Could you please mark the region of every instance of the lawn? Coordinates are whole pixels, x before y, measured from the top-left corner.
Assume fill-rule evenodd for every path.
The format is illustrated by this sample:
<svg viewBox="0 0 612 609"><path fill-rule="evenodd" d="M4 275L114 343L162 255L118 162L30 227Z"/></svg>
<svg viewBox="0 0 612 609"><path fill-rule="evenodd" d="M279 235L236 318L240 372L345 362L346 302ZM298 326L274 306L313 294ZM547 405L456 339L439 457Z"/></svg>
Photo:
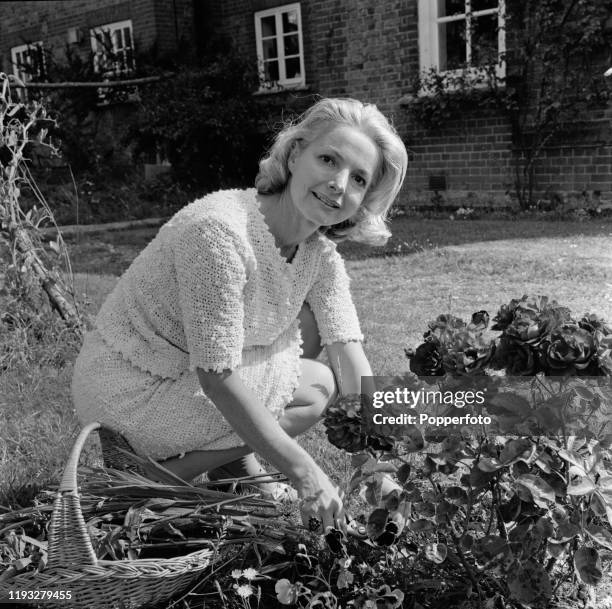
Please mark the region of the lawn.
<svg viewBox="0 0 612 609"><path fill-rule="evenodd" d="M366 338L365 349L376 374L400 373L408 367L402 349L417 345L429 320L444 311L467 317L475 310L486 309L493 315L501 304L527 293L548 294L568 306L578 315L588 311L612 319L612 222L463 221L429 220L401 217L394 220L391 227L394 236L386 250L390 253L403 243L408 244L402 255L365 257L375 251L353 245L343 246L355 301ZM71 405L69 386L74 352L61 353L66 365L39 365L35 362L0 376L0 411L4 420L0 426L0 505L10 506L28 501L40 486L46 486L60 474L77 428ZM155 233L154 228L72 238L69 245L75 274L75 290L93 316L121 273ZM349 465L346 457L321 440L323 432L318 426L302 441L327 466L332 477L344 484ZM96 448L93 442L86 458L96 459ZM48 351L63 348L59 337L57 344L48 344Z"/></svg>
<svg viewBox="0 0 612 609"><path fill-rule="evenodd" d="M557 222L424 220L404 217L395 219L391 227L395 234L385 253L401 251L401 255L371 256L367 249L343 245L355 301L366 338L365 349L376 375L405 372L408 363L403 352L405 347L417 345L429 321L443 311L468 318L473 311L485 309L493 316L500 305L526 293L546 294L569 306L576 315L591 311L612 320L612 222ZM71 406L69 387L75 350L65 346L60 335L55 342L46 346L51 356L42 365L35 361L4 372L0 377L0 511L30 503L39 488L51 486L58 479L78 428ZM93 316L121 273L156 232L152 229L80 237L70 240L75 290ZM326 442L321 424L300 440L339 485L346 485L351 467L349 458ZM96 441L91 441L85 453L84 462L95 463L100 458Z"/></svg>

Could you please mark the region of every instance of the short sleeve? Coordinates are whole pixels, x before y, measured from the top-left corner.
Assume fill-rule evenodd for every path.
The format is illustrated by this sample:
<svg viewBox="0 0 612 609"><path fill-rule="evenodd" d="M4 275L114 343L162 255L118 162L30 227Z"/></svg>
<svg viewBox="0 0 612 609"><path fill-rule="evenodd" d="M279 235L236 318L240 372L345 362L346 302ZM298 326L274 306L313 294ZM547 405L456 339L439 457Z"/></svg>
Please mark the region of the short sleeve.
<svg viewBox="0 0 612 609"><path fill-rule="evenodd" d="M306 301L310 306L315 316L323 345L339 342L362 341L363 337L361 332L357 314L350 292L350 280L346 271L343 259L337 251L334 244L329 243L324 246L317 275L313 284L306 297Z"/></svg>
<svg viewBox="0 0 612 609"><path fill-rule="evenodd" d="M173 248L179 299L186 341L189 352L189 366L193 371L197 367L218 372L237 368L241 363L244 338L244 289L246 282L246 267L237 236L220 223L212 221L189 226L180 236Z"/></svg>

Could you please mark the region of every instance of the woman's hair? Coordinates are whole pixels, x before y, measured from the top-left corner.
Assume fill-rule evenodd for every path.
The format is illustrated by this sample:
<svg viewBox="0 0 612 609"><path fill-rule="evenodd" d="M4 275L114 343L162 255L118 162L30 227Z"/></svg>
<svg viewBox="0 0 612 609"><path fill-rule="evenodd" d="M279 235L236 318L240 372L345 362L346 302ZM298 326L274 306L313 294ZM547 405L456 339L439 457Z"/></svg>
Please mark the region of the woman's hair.
<svg viewBox="0 0 612 609"><path fill-rule="evenodd" d="M286 125L277 135L267 155L260 162L255 185L260 194L271 194L283 191L289 181L290 173L288 167L289 157L294 146L306 147L326 130L338 125L346 125L357 128L371 138L381 153L380 166L367 192L361 207L354 217L340 224L320 229L336 242L347 239L375 245L383 245L391 235L385 223L388 210L398 194L405 176L407 164L407 154L405 146L394 128L375 105L362 103L353 99L340 99L321 99L294 121Z"/></svg>

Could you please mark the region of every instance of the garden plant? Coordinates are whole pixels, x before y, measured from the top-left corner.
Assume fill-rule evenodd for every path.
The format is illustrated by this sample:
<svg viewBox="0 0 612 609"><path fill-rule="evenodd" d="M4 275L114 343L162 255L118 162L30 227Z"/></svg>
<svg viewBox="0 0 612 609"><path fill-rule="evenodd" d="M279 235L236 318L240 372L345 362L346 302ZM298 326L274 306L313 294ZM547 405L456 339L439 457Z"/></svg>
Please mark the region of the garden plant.
<svg viewBox="0 0 612 609"><path fill-rule="evenodd" d="M101 468L89 454L80 479L82 507L98 559L115 561L184 555L198 547L209 547L217 556L207 575L168 606L178 607L414 608L509 608L580 607L596 596L612 546L612 473L610 463L611 434L605 423L611 402L612 332L609 323L595 315L578 316L549 298L537 296L510 300L492 319L480 310L467 323L449 312L431 322L421 345L405 344L410 362L393 353L411 372L378 379L381 391L437 392L441 395L486 391L486 400L475 409L444 398L429 415L451 418L451 424L372 423L377 413L395 417L423 410L392 403L380 407L360 396L348 396L327 412L326 436L350 464L349 503L352 514L361 518L367 535L356 539L333 529L323 536L300 527L291 506L272 506L254 497L237 498L213 487L188 485L165 477L156 482L135 474ZM19 192L28 179L27 148L44 139L45 108L12 101L4 79L0 104L3 131L1 149L2 286L1 369L15 380L15 395L35 397L51 383L51 368L62 383L61 418L34 438L13 465L31 473L47 465L35 459L34 446L57 436L67 443L75 426L67 389L71 361L78 350L86 317L71 295L69 272L58 272L60 260L68 263L66 245L60 240L45 244L38 226L52 215L41 194L40 210L22 211ZM34 484L31 495L3 492L0 508L0 587L16 573L32 573L45 568L47 525L52 512L54 471L43 491ZM464 266L476 291L481 290L476 271L485 273L483 258L470 262L468 254L432 248L414 265L432 270L453 265L452 281L461 281ZM21 441L14 421L2 428L2 465ZM358 297L368 324L385 316L367 290ZM23 405L23 419L47 422L53 397L48 391L39 412L29 413ZM379 292L367 261L357 260L350 270ZM385 275L398 283L402 258L385 261ZM524 270L507 265L504 281L524 282ZM467 415L492 419L486 423L453 424L452 419ZM391 474L400 487L383 497L382 478ZM577 582L582 585L584 598L563 606ZM586 262L576 270L567 262L566 273L585 274ZM536 273L545 262L538 260L526 270ZM431 276L426 278L426 288L435 293ZM485 258L495 256L489 242ZM551 279L548 266L541 277ZM469 232L469 221L459 223Z"/></svg>

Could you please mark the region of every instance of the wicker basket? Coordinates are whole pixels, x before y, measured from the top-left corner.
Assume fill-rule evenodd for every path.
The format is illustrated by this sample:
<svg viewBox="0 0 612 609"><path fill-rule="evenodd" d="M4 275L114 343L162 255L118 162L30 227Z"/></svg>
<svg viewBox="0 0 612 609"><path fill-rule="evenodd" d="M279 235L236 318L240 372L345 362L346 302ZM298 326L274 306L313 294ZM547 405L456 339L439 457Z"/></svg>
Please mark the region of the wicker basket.
<svg viewBox="0 0 612 609"><path fill-rule="evenodd" d="M64 607L91 609L130 609L163 602L184 591L208 568L213 552L208 548L180 557L165 559L143 559L119 561L98 560L95 555L82 513L77 487L77 465L85 441L90 433L101 426L97 423L91 423L81 431L70 454L54 505L49 527L48 560L46 568L40 572L24 572L0 583L0 605L15 598L16 592L38 591L39 597L42 591L56 591L72 598L59 601L30 601L32 605L60 604Z"/></svg>

